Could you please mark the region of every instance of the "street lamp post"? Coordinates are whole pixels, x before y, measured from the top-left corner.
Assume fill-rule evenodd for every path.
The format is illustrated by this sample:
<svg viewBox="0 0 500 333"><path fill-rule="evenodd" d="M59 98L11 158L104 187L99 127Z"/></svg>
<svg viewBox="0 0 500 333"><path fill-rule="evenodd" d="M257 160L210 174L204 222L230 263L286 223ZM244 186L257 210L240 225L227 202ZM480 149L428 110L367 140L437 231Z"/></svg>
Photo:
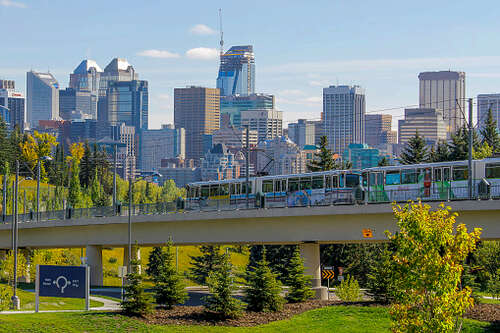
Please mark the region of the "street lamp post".
<svg viewBox="0 0 500 333"><path fill-rule="evenodd" d="M17 295L17 268L18 236L18 193L19 171L19 162L20 161L16 160L16 170L14 192L14 196L15 198L14 203L13 226L13 243L14 261L13 284L13 295L11 299L12 301L12 305L13 309L18 310L20 309L20 301Z"/></svg>

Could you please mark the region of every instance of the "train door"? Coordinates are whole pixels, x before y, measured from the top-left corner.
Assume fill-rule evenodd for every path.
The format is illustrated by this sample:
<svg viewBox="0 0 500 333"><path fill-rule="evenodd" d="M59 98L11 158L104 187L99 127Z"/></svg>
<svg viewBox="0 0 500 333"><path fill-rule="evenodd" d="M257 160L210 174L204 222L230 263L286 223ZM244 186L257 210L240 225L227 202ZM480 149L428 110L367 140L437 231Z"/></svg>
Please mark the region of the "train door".
<svg viewBox="0 0 500 333"><path fill-rule="evenodd" d="M385 194L384 187L384 177L383 172L379 171L380 172L370 172L369 177L369 188L370 200L373 201L377 202L388 201L387 195Z"/></svg>

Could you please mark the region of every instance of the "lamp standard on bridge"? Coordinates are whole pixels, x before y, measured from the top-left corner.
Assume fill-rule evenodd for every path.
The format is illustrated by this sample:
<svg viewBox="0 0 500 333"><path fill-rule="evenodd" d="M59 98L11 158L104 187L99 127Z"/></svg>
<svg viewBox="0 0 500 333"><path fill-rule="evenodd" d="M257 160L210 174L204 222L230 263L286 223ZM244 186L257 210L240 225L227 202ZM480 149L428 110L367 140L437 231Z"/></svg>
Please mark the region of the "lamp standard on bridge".
<svg viewBox="0 0 500 333"><path fill-rule="evenodd" d="M147 177L163 177L159 172L153 172L153 174L133 180L132 179L132 173L130 170L129 185L129 194L128 199L129 203L128 212L128 255L127 272L130 273L131 271L132 246L132 221L131 217L132 213L133 189L134 184L140 181L145 179Z"/></svg>
<svg viewBox="0 0 500 333"><path fill-rule="evenodd" d="M37 223L40 219L40 188L41 168L41 161L51 161L53 157L49 156L43 156L39 158L38 157L37 164L37 197L36 195L37 201L36 219Z"/></svg>

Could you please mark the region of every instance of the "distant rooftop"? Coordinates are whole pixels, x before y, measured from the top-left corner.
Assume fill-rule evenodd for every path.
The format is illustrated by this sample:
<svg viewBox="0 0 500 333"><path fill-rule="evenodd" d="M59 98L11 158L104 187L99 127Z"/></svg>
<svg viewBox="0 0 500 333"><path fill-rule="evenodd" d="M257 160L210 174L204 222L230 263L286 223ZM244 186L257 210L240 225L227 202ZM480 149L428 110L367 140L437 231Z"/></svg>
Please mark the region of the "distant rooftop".
<svg viewBox="0 0 500 333"><path fill-rule="evenodd" d="M128 62L126 59L116 58L115 58L105 67L104 72L110 72L125 71L130 67L132 67Z"/></svg>
<svg viewBox="0 0 500 333"><path fill-rule="evenodd" d="M94 69L98 72L103 72L101 68L99 66L94 60L86 59L80 63L74 71L74 74L86 74L92 68L96 68Z"/></svg>

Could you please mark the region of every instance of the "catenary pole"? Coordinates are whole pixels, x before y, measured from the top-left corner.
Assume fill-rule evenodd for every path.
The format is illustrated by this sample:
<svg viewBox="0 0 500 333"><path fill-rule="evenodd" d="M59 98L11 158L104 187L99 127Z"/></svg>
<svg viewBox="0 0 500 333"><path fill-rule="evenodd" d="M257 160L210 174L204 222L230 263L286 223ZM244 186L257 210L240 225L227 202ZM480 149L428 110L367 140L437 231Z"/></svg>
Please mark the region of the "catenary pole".
<svg viewBox="0 0 500 333"><path fill-rule="evenodd" d="M469 176L468 181L468 185L469 199L472 199L473 193L473 182L472 163L473 141L473 125L472 121L473 111L473 102L472 98L469 98L468 102L469 102L468 126L469 132L469 138L468 165L468 174Z"/></svg>

